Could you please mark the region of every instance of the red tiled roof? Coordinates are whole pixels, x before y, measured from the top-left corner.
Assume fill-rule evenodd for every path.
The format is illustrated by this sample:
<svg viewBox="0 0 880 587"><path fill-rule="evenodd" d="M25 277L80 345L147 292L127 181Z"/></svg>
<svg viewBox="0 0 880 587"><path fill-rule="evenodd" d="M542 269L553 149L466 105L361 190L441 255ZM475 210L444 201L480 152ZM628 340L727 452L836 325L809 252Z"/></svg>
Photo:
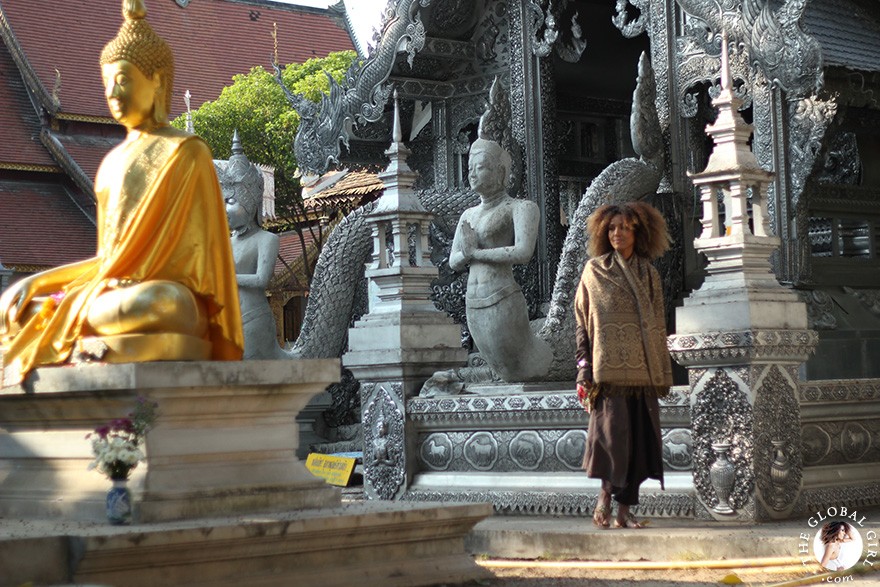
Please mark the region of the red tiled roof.
<svg viewBox="0 0 880 587"><path fill-rule="evenodd" d="M304 228L302 232L302 240L296 231L287 232L279 235L279 259L276 259L274 274L278 274L288 270L284 262L292 268L296 269L297 263L301 263L303 248L302 243L304 242L308 250L310 263L314 265L315 259L315 239L308 228ZM318 228L314 227L316 237L318 233Z"/></svg>
<svg viewBox="0 0 880 587"><path fill-rule="evenodd" d="M171 119L186 109L182 96L188 88L193 95L193 108L218 97L222 88L230 84L233 74L245 73L258 64L269 69L273 54L273 22L278 25L278 61L284 64L325 56L330 52L354 48L349 36L326 12L267 1L251 2L244 0L192 0L184 9L173 0L147 0L148 19L153 27L172 47L176 62ZM59 96L62 112L81 115L108 117L98 62L102 47L116 35L122 21L120 0L66 0L55 2L36 2L32 0L0 0L0 7L30 64L46 89L51 93L56 82L56 68L61 75Z"/></svg>
<svg viewBox="0 0 880 587"><path fill-rule="evenodd" d="M303 292L308 291L310 278L303 255L303 241L308 252L309 269L314 268L319 252L317 243L308 228L304 228L302 241L297 231L293 231L280 234L279 256L275 265L273 278L268 289L275 291L298 291ZM315 235L317 236L317 227L315 227Z"/></svg>
<svg viewBox="0 0 880 587"><path fill-rule="evenodd" d="M96 254L96 228L77 207L62 185L50 183L38 183L30 181L0 181L0 262L6 266L28 265L55 266L80 260Z"/></svg>
<svg viewBox="0 0 880 587"><path fill-rule="evenodd" d="M6 46L0 41L0 127L2 134L0 141L0 164L13 165L58 166L40 141L41 124L29 100L26 88L18 70Z"/></svg>

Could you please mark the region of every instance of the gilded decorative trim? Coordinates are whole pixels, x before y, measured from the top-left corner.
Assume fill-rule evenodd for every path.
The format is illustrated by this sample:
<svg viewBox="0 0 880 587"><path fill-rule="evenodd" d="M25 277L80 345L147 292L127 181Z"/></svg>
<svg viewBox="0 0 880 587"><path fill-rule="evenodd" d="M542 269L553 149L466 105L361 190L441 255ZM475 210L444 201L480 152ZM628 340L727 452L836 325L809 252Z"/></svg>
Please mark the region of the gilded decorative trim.
<svg viewBox="0 0 880 587"><path fill-rule="evenodd" d="M57 173L61 172L63 170L58 166L11 163L6 163L0 162L0 169L5 170L34 172Z"/></svg>
<svg viewBox="0 0 880 587"><path fill-rule="evenodd" d="M52 268L52 266L46 265L15 264L4 264L4 267L7 269L17 273L35 273L43 271Z"/></svg>
<svg viewBox="0 0 880 587"><path fill-rule="evenodd" d="M59 120L94 123L112 125L118 125L117 121L111 117L107 117L87 115L57 112L54 117Z"/></svg>

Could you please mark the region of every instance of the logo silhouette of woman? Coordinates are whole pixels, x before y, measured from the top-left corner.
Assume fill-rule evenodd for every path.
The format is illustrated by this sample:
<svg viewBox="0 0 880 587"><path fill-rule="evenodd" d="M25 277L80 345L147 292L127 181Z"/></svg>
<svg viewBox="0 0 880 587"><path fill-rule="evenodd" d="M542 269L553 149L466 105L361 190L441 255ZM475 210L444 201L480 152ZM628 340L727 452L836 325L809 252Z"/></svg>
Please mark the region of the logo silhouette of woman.
<svg viewBox="0 0 880 587"><path fill-rule="evenodd" d="M825 548L825 550L820 562L821 566L826 569L832 571L844 570L849 567L841 559L841 544L853 541L852 530L846 522L839 521L827 522L822 528L821 533L821 541Z"/></svg>

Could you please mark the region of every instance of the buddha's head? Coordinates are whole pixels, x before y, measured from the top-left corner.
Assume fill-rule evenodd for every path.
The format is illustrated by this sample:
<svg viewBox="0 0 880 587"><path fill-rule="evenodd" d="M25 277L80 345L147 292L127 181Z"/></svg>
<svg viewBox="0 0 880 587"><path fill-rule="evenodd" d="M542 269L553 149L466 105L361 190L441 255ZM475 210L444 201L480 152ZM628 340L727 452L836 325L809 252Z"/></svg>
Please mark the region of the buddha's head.
<svg viewBox="0 0 880 587"><path fill-rule="evenodd" d="M174 72L174 60L170 47L155 32L146 20L146 10L143 0L123 0L123 15L125 20L118 33L103 49L100 60L107 102L113 118L130 129L166 124L171 97Z"/></svg>
<svg viewBox="0 0 880 587"><path fill-rule="evenodd" d="M469 181L472 189L480 193L491 194L503 191L507 186L512 165L512 157L498 142L479 138L471 145L469 156Z"/></svg>

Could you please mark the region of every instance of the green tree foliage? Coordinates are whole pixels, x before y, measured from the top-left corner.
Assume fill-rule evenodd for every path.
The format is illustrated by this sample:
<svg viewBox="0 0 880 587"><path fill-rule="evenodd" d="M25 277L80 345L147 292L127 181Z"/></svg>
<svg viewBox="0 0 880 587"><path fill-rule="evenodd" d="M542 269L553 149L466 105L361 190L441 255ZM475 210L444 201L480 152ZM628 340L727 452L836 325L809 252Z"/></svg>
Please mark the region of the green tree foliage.
<svg viewBox="0 0 880 587"><path fill-rule="evenodd" d="M211 146L215 159L229 159L233 132L237 128L246 154L250 161L274 167L276 183L276 210L279 216L293 217L297 215L300 190L298 181L294 177L296 166L293 144L299 122L299 115L289 104L271 72L257 65L248 73L234 76L232 85L225 87L217 100L205 103L192 112L194 131ZM357 55L354 51L333 52L324 58L313 58L301 64L289 64L282 70L282 79L289 89L317 102L329 91L328 73L339 83ZM182 130L186 125L185 113L171 123Z"/></svg>

